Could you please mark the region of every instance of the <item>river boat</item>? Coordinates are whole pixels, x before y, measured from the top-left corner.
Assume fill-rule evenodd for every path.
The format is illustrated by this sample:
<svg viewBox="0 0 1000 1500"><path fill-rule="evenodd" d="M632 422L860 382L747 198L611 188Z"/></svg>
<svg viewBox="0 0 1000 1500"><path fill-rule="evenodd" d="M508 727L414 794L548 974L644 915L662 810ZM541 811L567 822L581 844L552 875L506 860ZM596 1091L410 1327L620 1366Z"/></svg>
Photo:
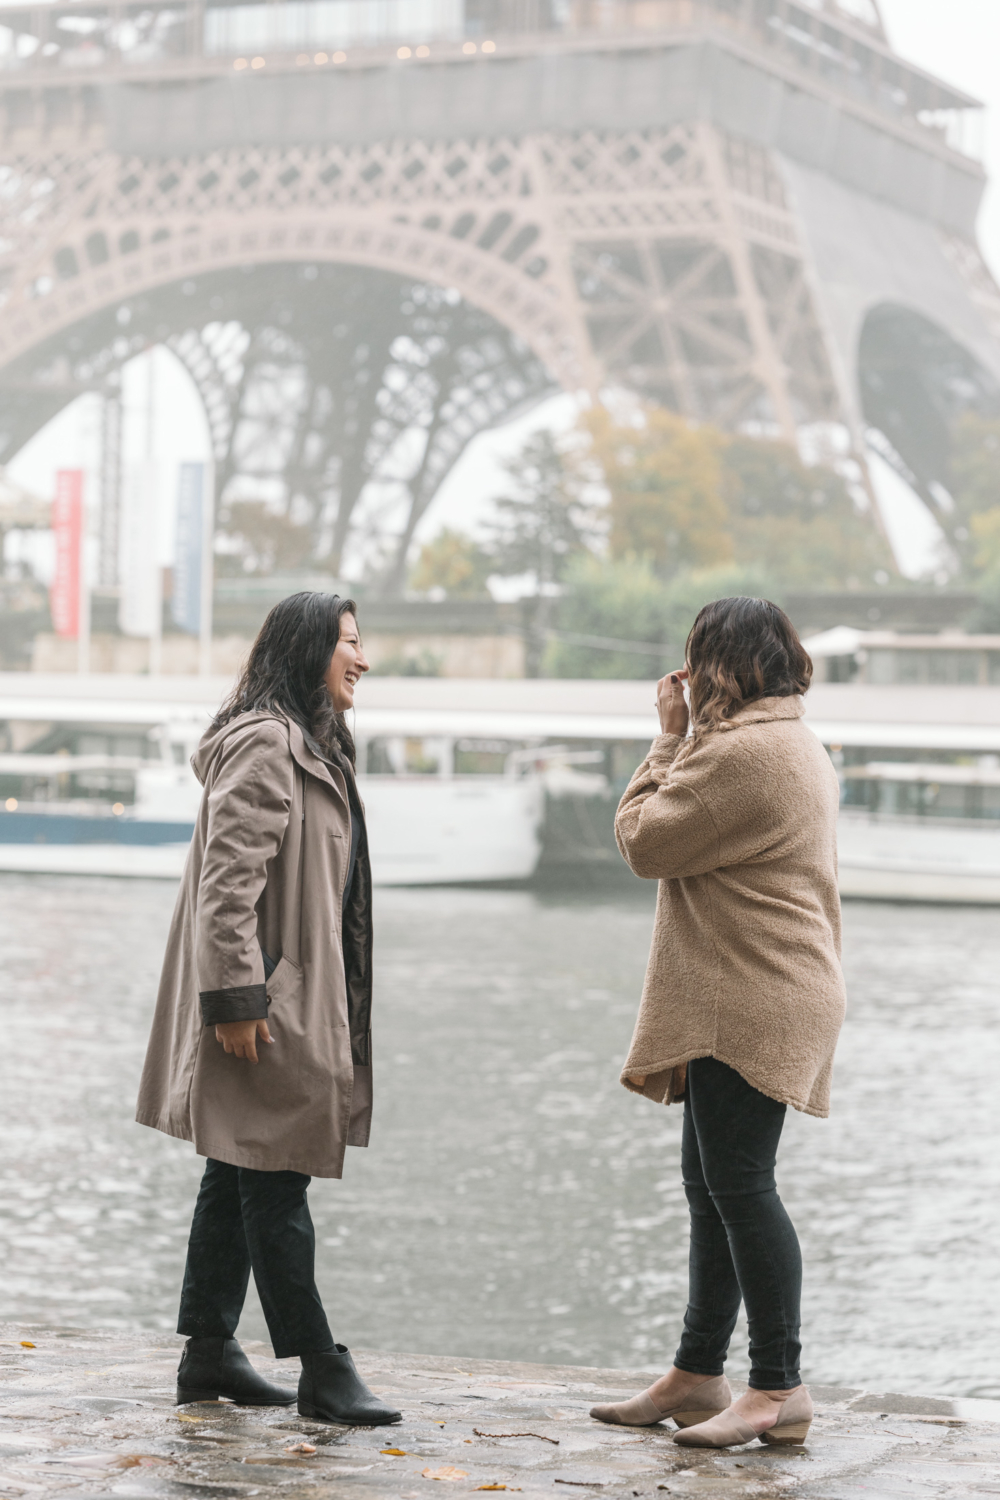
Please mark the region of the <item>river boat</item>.
<svg viewBox="0 0 1000 1500"><path fill-rule="evenodd" d="M522 881L546 872L598 882L623 876L612 830L616 800L657 729L652 682L371 678L364 683L354 725L376 884L389 885ZM187 761L229 683L221 678L53 676L0 673L0 870L179 878L201 793ZM840 880L844 897L1000 903L1000 686L880 686L855 683L817 683L808 696L806 721L828 749L841 781Z"/></svg>

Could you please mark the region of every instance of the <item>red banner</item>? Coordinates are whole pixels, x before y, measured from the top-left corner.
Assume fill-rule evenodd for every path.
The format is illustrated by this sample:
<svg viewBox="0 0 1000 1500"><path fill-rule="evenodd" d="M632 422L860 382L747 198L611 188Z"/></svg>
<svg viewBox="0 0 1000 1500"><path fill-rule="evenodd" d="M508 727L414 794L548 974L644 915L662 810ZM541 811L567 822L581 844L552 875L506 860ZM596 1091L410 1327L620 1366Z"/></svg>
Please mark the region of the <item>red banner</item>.
<svg viewBox="0 0 1000 1500"><path fill-rule="evenodd" d="M58 470L56 477L56 490L52 510L52 526L55 542L55 573L50 593L50 608L56 633L62 638L77 639L79 635L82 525L83 515L83 470Z"/></svg>

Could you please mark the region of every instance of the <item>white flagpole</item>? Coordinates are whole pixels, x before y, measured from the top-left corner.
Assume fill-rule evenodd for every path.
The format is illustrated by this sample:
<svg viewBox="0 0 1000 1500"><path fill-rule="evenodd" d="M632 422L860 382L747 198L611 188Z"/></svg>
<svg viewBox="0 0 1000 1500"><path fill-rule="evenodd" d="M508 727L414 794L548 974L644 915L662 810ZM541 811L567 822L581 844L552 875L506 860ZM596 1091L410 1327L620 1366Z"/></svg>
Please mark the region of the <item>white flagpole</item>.
<svg viewBox="0 0 1000 1500"><path fill-rule="evenodd" d="M215 475L213 462L210 458L204 463L201 514L202 535L201 540L201 560L199 627L199 675L210 675L212 670L213 597L214 585L214 501Z"/></svg>

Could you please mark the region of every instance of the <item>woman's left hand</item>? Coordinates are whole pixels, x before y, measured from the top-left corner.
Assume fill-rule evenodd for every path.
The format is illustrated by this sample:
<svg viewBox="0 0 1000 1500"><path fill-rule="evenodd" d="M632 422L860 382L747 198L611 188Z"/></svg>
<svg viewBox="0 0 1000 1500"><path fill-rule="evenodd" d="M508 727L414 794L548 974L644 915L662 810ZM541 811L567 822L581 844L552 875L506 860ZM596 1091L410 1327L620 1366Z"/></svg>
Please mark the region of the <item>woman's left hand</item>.
<svg viewBox="0 0 1000 1500"><path fill-rule="evenodd" d="M689 710L684 698L683 683L688 680L689 673L685 667L669 673L659 681L657 691L657 704L661 733L673 735L683 738L687 733L689 718Z"/></svg>

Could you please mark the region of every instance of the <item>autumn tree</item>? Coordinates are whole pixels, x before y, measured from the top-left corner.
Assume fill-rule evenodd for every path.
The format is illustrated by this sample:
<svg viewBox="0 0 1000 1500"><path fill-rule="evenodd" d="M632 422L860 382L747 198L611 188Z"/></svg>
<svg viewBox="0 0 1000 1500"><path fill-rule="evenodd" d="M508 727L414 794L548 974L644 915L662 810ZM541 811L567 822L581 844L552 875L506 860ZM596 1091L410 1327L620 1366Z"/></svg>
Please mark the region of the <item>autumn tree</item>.
<svg viewBox="0 0 1000 1500"><path fill-rule="evenodd" d="M490 556L472 536L445 527L432 539L424 544L410 575L410 587L419 592L429 592L440 589L446 597L456 599L488 598L487 578L494 569Z"/></svg>
<svg viewBox="0 0 1000 1500"><path fill-rule="evenodd" d="M592 439L592 454L602 469L609 493L609 548L613 558L645 558L660 578L670 578L685 570L739 566L771 579L774 587L843 587L893 568L892 556L871 515L859 510L843 479L829 468L805 466L794 448L784 443L728 434L707 425L696 426L664 409L648 408L636 423L617 423L600 408L585 419Z"/></svg>
<svg viewBox="0 0 1000 1500"><path fill-rule="evenodd" d="M599 406L583 420L591 436L593 455L602 470L610 494L608 542L613 558L646 558L657 573L665 577L685 567L710 567L730 562L734 554L723 462L725 436L708 426L696 427L664 408L648 408L636 425L616 422Z"/></svg>

